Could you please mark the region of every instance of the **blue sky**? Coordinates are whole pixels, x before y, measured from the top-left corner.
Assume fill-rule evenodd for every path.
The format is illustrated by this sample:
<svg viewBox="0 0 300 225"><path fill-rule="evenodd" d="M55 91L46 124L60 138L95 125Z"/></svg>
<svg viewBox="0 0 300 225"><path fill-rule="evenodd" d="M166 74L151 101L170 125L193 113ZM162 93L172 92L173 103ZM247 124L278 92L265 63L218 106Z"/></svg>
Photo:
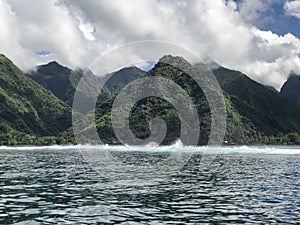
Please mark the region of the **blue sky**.
<svg viewBox="0 0 300 225"><path fill-rule="evenodd" d="M297 18L292 16L286 15L283 6L283 4L274 4L272 8L272 9L266 12L267 16L272 16L274 19L274 21L269 23L264 24L260 26L258 25L259 28L262 29L270 30L278 34L283 35L287 33L291 33L296 36L300 38L300 20Z"/></svg>
<svg viewBox="0 0 300 225"><path fill-rule="evenodd" d="M48 56L52 53L50 51L44 50L38 50L40 51L36 51L35 53L40 56Z"/></svg>
<svg viewBox="0 0 300 225"><path fill-rule="evenodd" d="M147 61L147 64L141 68L142 70L147 71L151 70L153 67L154 69L154 67L157 62L155 61Z"/></svg>
<svg viewBox="0 0 300 225"><path fill-rule="evenodd" d="M290 15L287 15L286 10L285 12L284 6L287 1L285 0L270 0L272 1L265 0L265 4L269 5L268 6L267 8L263 10L259 10L258 15L259 13L259 18L255 21L251 21L252 24L258 28L262 30L269 30L279 35L285 35L286 33L290 33L300 38L300 19ZM238 4L238 9L240 6L241 2L245 1L243 0L235 0Z"/></svg>

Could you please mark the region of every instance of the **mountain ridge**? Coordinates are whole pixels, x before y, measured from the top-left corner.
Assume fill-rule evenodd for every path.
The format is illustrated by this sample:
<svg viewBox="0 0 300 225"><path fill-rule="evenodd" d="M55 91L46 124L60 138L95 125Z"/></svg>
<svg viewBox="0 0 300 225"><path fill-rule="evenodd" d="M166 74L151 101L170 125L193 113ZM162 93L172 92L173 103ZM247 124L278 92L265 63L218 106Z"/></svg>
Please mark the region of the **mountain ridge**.
<svg viewBox="0 0 300 225"><path fill-rule="evenodd" d="M280 94L281 97L297 107L299 110L300 108L300 75L298 75L294 73L292 73L282 87L279 94Z"/></svg>
<svg viewBox="0 0 300 225"><path fill-rule="evenodd" d="M55 61L51 61L45 65L40 65L34 70L26 74L29 77L41 85L45 88L49 90L57 97L71 106L73 101L73 97L76 90L76 87L80 79L80 77L70 69L61 65Z"/></svg>
<svg viewBox="0 0 300 225"><path fill-rule="evenodd" d="M71 124L71 108L54 96L50 91L43 88L43 87L24 75L21 70L16 67L13 62L3 55L0 55L0 103L1 107L0 114L0 130L2 133L6 133L10 131L14 132L40 136L57 135L67 129Z"/></svg>
<svg viewBox="0 0 300 225"><path fill-rule="evenodd" d="M12 134L22 137L22 142L15 141L14 144L26 143L26 140L39 136L54 136L37 142L41 144L54 143L60 144L67 143L76 143L73 134L71 123L71 105L78 82L82 78L81 74L61 65L54 61L37 67L37 71L26 76L8 59L4 55L0 55L0 70L3 82L0 83L0 89L2 109L0 113L0 143L8 143L7 139L13 139ZM272 90L252 80L243 73L225 68L216 64L211 68L223 90L227 113L227 126L224 143L229 144L291 144L300 143L300 138L298 134L300 130L299 110ZM110 120L111 107L117 93L129 83L140 78L152 76L160 76L170 79L184 89L191 97L197 109L200 120L201 132L198 144L203 145L207 144L211 122L209 105L203 92L194 80L183 71L178 69L178 65L185 70L205 78L205 69L199 74L200 63L193 65L181 57L167 55L162 57L151 71L145 72L135 67L125 68L107 75L112 77L105 83L103 98L98 98L96 113L96 122L98 133L105 143L114 144L119 143L113 132ZM146 138L151 134L148 125L151 118L158 115L165 120L169 129L163 144L172 144L179 138L180 130L180 121L176 110L166 100L149 97L135 104L130 117L130 126L133 130L134 135L140 138ZM67 85L61 85L58 93L52 79L67 81ZM44 80L44 85L36 83L32 77L42 76ZM30 94L25 95L21 90L28 86ZM40 107L40 102L46 105L48 112L39 112L46 107ZM7 116L17 114L18 117L13 117L8 120ZM21 111L27 110L29 114L23 115ZM95 85L101 82L96 76ZM82 93L87 96L85 102L89 101L88 93ZM49 75L50 84L45 79ZM75 79L71 81L70 77L74 75ZM17 98L25 98L20 102ZM5 61L8 66L2 65ZM53 110L55 115L50 115ZM29 143L35 144L35 140ZM46 128L46 124L51 125ZM22 102L26 102L25 106Z"/></svg>
<svg viewBox="0 0 300 225"><path fill-rule="evenodd" d="M248 144L269 143L273 142L272 138L279 136L283 133L295 132L299 133L300 127L300 120L297 109L283 100L275 93L264 86L252 80L244 74L240 72L220 67L213 70L222 88L223 88L228 115L226 141L230 143L241 144ZM194 98L201 102L195 103L202 106L198 109L202 122L204 132L203 140L207 140L210 128L208 124L210 123L209 116L209 106L204 102L205 97L203 94L199 95L202 90L194 90L195 82L191 81L183 71L176 70L177 65L181 63L181 68L186 68L186 71L192 71L194 67L181 57L164 56L158 62L153 69L148 72L146 76L162 76L170 79L181 86L186 88L185 90ZM109 109L114 99L112 99L99 107L97 124L98 126L98 131L104 139L107 138L108 143L112 143L113 132L109 122L110 116ZM160 108L160 104L169 109L163 113L155 112L169 120L167 114L175 114L170 107L164 103L150 99L150 103L142 103L141 108L148 109L146 121L150 120L149 115L151 115L151 107ZM149 130L147 130L147 122L143 122L140 127L136 125L145 117L137 112L137 108L131 111L136 113L133 119L132 127L140 131L135 134L144 133L139 136L145 138L149 136ZM166 144L171 144L174 139L169 139ZM198 143L204 145L206 141ZM171 61L171 63L165 63L165 61ZM173 130L179 130L173 126ZM112 132L108 136L107 132ZM284 106L282 110L280 106ZM107 111L103 110L105 107Z"/></svg>

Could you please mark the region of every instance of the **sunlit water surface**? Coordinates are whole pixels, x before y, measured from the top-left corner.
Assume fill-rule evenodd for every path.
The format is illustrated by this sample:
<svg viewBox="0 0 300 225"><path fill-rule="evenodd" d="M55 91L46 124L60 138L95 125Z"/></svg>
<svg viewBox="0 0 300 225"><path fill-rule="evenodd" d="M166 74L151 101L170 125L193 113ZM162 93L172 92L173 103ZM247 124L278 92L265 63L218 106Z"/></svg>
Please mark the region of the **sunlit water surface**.
<svg viewBox="0 0 300 225"><path fill-rule="evenodd" d="M101 168L101 164L96 166L79 150L75 147L54 147L33 148L29 147L17 148L0 147L0 224L178 224L300 224L300 152L298 147L291 148L233 147L219 148L218 153L209 167L200 166L206 148L200 148L196 150L186 165L179 171L167 171L160 177L158 172L150 169L142 170L136 169L142 161L145 164L154 164L167 158L176 148L172 147L153 150L137 149L128 151L123 147L99 147L98 151L109 150L123 165L120 169L112 162L107 162L105 168Z"/></svg>

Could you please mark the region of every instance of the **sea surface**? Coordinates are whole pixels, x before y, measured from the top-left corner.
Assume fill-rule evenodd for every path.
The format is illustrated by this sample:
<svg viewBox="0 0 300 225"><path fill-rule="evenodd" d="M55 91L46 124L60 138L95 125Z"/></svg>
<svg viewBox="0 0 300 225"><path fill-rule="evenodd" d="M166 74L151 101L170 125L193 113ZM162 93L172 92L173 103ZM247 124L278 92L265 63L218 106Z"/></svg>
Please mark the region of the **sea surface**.
<svg viewBox="0 0 300 225"><path fill-rule="evenodd" d="M216 147L211 151L205 147L198 148L194 151L177 146L154 148L140 148L128 149L124 147L94 146L70 146L66 147L52 146L50 147L0 147L0 224L140 224L300 224L300 147ZM175 152L184 155L182 159L186 160L184 164L180 164L178 158L171 157ZM99 152L105 152L102 156Z"/></svg>

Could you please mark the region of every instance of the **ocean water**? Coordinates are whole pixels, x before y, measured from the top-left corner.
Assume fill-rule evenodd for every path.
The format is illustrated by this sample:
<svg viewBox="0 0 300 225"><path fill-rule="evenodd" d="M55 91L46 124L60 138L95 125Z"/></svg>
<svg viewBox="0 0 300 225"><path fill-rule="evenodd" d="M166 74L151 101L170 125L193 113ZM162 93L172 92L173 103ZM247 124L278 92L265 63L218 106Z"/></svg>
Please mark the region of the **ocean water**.
<svg viewBox="0 0 300 225"><path fill-rule="evenodd" d="M216 147L212 149L201 147L193 150L176 145L169 147L136 147L129 150L125 147L97 146L61 147L57 146L45 147L20 147L16 148L0 147L0 224L137 224L300 224L300 147ZM184 164L172 157L176 151L185 156L178 159L186 160Z"/></svg>

